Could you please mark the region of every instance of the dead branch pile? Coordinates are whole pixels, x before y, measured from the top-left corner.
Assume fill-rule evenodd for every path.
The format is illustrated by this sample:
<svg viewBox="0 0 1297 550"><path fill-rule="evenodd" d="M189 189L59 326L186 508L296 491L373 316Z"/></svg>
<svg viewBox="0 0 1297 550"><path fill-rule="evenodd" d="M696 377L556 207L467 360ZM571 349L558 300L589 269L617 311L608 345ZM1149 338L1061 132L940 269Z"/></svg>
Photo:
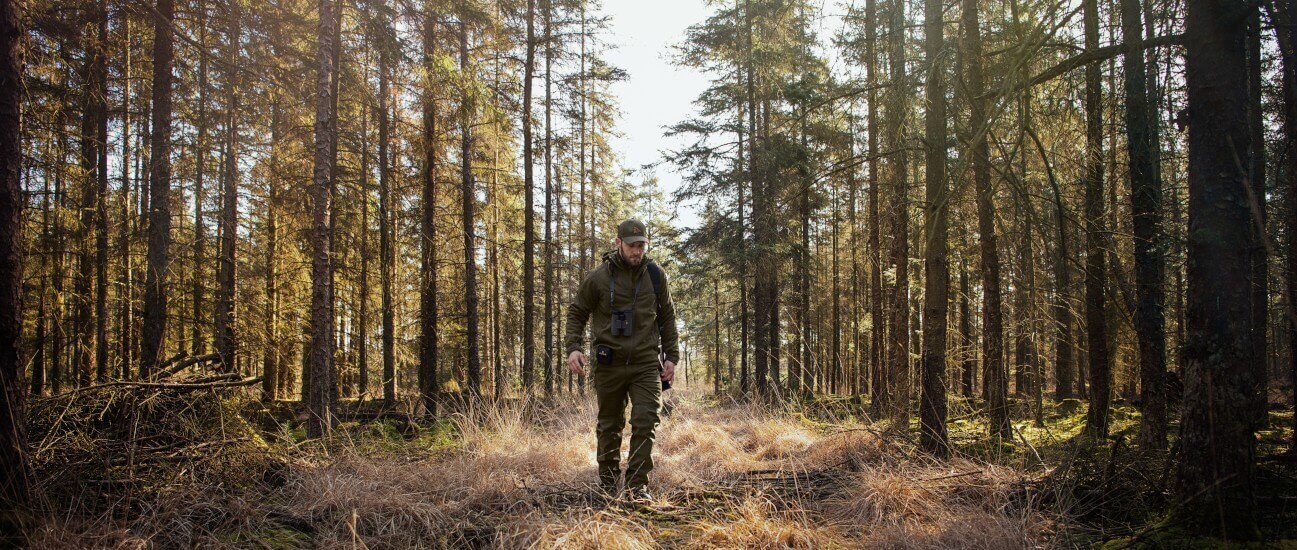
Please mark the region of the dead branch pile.
<svg viewBox="0 0 1297 550"><path fill-rule="evenodd" d="M237 404L243 393L235 389L250 383L232 374L215 377L144 383L121 382L88 387L54 397L33 399L29 428L31 459L46 498L52 509L85 513L128 512L143 500L159 497L174 488L211 487L237 488L265 482L284 474L256 429L239 414Z"/></svg>

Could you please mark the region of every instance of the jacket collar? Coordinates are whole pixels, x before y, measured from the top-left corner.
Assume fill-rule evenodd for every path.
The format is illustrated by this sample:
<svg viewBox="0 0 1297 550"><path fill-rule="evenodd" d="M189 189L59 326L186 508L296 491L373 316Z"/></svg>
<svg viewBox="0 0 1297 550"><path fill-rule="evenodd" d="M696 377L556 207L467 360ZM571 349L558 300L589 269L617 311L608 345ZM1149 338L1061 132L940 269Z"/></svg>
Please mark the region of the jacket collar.
<svg viewBox="0 0 1297 550"><path fill-rule="evenodd" d="M633 267L627 264L619 252L619 250L614 249L603 254L602 258L604 262L608 262L615 268L635 274L637 274L644 270L647 265L653 260L646 255L638 267Z"/></svg>

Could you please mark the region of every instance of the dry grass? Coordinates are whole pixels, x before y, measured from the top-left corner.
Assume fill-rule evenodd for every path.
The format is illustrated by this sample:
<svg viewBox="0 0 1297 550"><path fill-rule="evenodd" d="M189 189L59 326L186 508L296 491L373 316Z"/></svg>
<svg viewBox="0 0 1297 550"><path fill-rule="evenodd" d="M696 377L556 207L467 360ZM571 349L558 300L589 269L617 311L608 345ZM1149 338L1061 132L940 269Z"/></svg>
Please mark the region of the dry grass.
<svg viewBox="0 0 1297 550"><path fill-rule="evenodd" d="M883 440L874 427L848 422L824 426L796 415L751 404L715 404L698 394L676 392L677 401L658 431L652 487L658 499L653 506L608 505L595 490L593 403L588 400L561 400L555 403L514 403L457 414L448 425L453 445L436 449L425 439L390 444L405 446L402 453L376 453L371 438L384 431L359 429L324 446L271 440L291 460L285 482L255 491L207 491L202 484L178 502L173 496L148 504L142 514L56 517L43 522L29 537L33 547L82 546L211 545L301 547L689 548L812 548L869 546L907 548L1008 548L1047 546L1052 527L1050 516L1014 498L1022 472L962 460L940 463L912 459L904 441Z"/></svg>

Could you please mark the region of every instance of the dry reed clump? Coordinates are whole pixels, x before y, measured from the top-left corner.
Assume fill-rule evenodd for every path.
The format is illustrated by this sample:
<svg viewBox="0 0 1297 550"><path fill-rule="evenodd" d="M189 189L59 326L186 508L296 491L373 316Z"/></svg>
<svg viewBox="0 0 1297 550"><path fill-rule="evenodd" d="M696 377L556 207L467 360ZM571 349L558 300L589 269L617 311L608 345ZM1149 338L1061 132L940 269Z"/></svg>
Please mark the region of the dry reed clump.
<svg viewBox="0 0 1297 550"><path fill-rule="evenodd" d="M704 419L691 418L666 424L658 436L655 446L655 481L661 486L674 487L718 482L741 472L759 466L724 426L712 423Z"/></svg>
<svg viewBox="0 0 1297 550"><path fill-rule="evenodd" d="M473 410L457 416L452 421L459 445L433 459L406 463L358 455L351 449L343 449L333 462L306 469L289 481L289 508L308 511L312 519L325 523L326 542L346 545L354 538L368 545L393 546L441 545L493 537L479 532L492 532L501 517L532 506L529 488L578 484L593 477L593 435L557 413L551 422L540 422L526 407L505 405L498 408Z"/></svg>
<svg viewBox="0 0 1297 550"><path fill-rule="evenodd" d="M803 511L797 509L777 511L771 502L762 498L748 497L737 503L730 510L720 510L690 526L698 533L685 547L690 548L794 549L845 546L844 542L829 530L819 525Z"/></svg>
<svg viewBox="0 0 1297 550"><path fill-rule="evenodd" d="M886 456L883 442L879 437L867 431L856 429L849 429L823 435L812 443L805 454L805 463L809 466L825 468L848 464L857 467L878 462Z"/></svg>
<svg viewBox="0 0 1297 550"><path fill-rule="evenodd" d="M521 548L591 550L640 550L660 547L655 541L654 532L642 521L614 510L579 509L568 513L546 513L534 512L506 522L499 529L492 544L493 548Z"/></svg>
<svg viewBox="0 0 1297 550"><path fill-rule="evenodd" d="M957 508L944 509L942 514L929 522L904 522L882 527L871 534L862 544L869 547L892 549L984 549L1043 548L1052 546L1047 537L1051 530L1051 524L1038 514L1026 514L1014 516Z"/></svg>
<svg viewBox="0 0 1297 550"><path fill-rule="evenodd" d="M928 519L940 504L937 494L921 484L913 481L911 477L890 467L868 467L849 476L841 491L827 498L820 507L828 517L843 524L866 526L879 526L884 524L906 522L911 520L922 521Z"/></svg>

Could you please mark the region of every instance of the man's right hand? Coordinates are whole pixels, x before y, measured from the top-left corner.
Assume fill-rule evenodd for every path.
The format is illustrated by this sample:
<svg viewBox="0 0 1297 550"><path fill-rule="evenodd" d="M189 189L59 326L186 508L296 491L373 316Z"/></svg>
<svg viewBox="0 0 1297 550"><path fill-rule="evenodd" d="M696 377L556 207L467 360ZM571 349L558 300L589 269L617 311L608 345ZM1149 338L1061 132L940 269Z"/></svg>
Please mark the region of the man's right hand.
<svg viewBox="0 0 1297 550"><path fill-rule="evenodd" d="M578 350L577 350L570 353L568 357L568 367L570 371L578 375L585 376L584 367L586 363L586 357L584 353Z"/></svg>

